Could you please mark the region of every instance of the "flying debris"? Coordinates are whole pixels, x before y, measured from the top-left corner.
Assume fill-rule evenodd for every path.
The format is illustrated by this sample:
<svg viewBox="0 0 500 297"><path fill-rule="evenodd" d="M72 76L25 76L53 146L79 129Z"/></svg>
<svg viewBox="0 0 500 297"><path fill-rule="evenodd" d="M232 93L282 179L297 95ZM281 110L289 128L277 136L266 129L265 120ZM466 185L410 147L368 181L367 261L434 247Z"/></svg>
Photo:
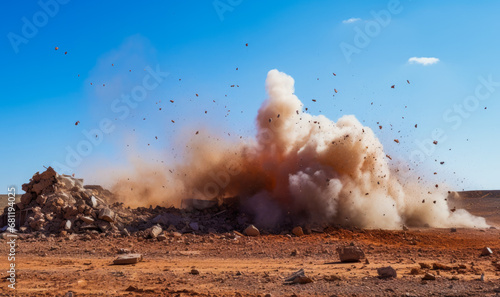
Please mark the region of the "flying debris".
<svg viewBox="0 0 500 297"><path fill-rule="evenodd" d="M337 89L334 88L335 93L338 93Z"/></svg>
<svg viewBox="0 0 500 297"><path fill-rule="evenodd" d="M407 83L410 84L410 81L408 80L407 79Z"/></svg>
<svg viewBox="0 0 500 297"><path fill-rule="evenodd" d="M76 121L75 125L77 126L80 122L81 121Z"/></svg>
<svg viewBox="0 0 500 297"><path fill-rule="evenodd" d="M398 139L394 139L394 143L395 142L399 144L400 143Z"/></svg>
<svg viewBox="0 0 500 297"><path fill-rule="evenodd" d="M433 144L437 145L438 143L439 142L435 140L434 139Z"/></svg>
<svg viewBox="0 0 500 297"><path fill-rule="evenodd" d="M175 121L173 120L170 121L173 123L175 123Z"/></svg>
<svg viewBox="0 0 500 297"><path fill-rule="evenodd" d="M56 45L55 50L57 51L59 49Z"/></svg>
<svg viewBox="0 0 500 297"><path fill-rule="evenodd" d="M199 133L199 131L196 131L195 135L198 135Z"/></svg>
<svg viewBox="0 0 500 297"><path fill-rule="evenodd" d="M419 124L415 124L415 128L417 128L417 125Z"/></svg>
<svg viewBox="0 0 500 297"><path fill-rule="evenodd" d="M196 94L195 93L196 97L200 96L197 94Z"/></svg>
<svg viewBox="0 0 500 297"><path fill-rule="evenodd" d="M312 99L313 102L317 102L316 99Z"/></svg>
<svg viewBox="0 0 500 297"><path fill-rule="evenodd" d="M337 75L335 73L331 73L335 76Z"/></svg>
<svg viewBox="0 0 500 297"><path fill-rule="evenodd" d="M391 156L387 154L386 153L386 157L391 160L392 160Z"/></svg>
<svg viewBox="0 0 500 297"><path fill-rule="evenodd" d="M248 46L248 43L246 43L245 46Z"/></svg>
<svg viewBox="0 0 500 297"><path fill-rule="evenodd" d="M395 85L392 85L391 88L394 89L395 87Z"/></svg>
<svg viewBox="0 0 500 297"><path fill-rule="evenodd" d="M66 50L64 54L67 55L67 51Z"/></svg>
<svg viewBox="0 0 500 297"><path fill-rule="evenodd" d="M174 100L170 100L171 103L174 103Z"/></svg>

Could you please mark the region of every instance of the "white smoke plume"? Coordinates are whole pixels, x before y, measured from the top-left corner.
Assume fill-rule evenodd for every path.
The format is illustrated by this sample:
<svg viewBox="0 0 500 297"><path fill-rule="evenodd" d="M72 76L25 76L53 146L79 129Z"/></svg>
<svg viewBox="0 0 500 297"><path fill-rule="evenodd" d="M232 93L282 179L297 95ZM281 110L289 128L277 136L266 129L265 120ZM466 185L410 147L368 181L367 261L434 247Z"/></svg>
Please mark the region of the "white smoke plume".
<svg viewBox="0 0 500 297"><path fill-rule="evenodd" d="M184 164L176 169L177 189L170 197L175 200L182 198L205 198L238 196L242 199L244 207L255 214L257 222L264 225L277 225L286 217L291 217L297 222L328 223L365 228L401 229L401 225L441 227L487 227L485 219L473 216L464 210L450 211L444 193L429 193L420 185L407 183L402 184L389 165L382 145L371 129L363 126L353 115L342 116L336 123L322 115L316 116L304 112L302 103L294 94L294 78L276 70L270 70L265 85L269 97L261 106L256 121L258 133L254 142L217 144L193 141L192 147L196 147Z"/></svg>

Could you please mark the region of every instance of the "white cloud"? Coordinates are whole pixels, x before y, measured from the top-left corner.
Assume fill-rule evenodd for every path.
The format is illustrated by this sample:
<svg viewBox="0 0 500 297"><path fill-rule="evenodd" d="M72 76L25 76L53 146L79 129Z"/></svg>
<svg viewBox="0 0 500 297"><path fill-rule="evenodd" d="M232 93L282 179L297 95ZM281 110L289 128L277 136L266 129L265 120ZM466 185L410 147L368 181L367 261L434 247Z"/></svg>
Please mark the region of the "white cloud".
<svg viewBox="0 0 500 297"><path fill-rule="evenodd" d="M412 57L407 61L412 64L416 63L419 64L420 64L425 66L434 64L440 61L438 58L432 57Z"/></svg>
<svg viewBox="0 0 500 297"><path fill-rule="evenodd" d="M348 24L352 23L362 20L359 18L350 18L346 20L341 21L343 22L341 23Z"/></svg>

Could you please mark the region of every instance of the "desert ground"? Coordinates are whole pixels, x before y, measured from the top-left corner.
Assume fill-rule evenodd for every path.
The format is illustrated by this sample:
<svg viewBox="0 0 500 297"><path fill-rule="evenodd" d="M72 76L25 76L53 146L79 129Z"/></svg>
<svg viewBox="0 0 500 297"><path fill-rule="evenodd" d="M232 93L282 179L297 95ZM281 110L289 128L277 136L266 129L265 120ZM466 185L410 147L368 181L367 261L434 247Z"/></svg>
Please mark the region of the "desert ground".
<svg viewBox="0 0 500 297"><path fill-rule="evenodd" d="M15 291L8 288L7 277L2 278L0 296L372 296L497 296L500 291L500 230L495 228L481 229L452 229L413 228L403 231L341 229L329 227L322 230L307 230L302 237L288 232L251 237L241 234L243 230L228 232L180 232L166 231L167 238L162 241L135 236L121 237L103 233L44 235L40 233L22 234L17 242L16 255L17 282ZM456 202L457 206L464 207L474 214L486 217L489 224L495 226L500 224L500 199L495 196L480 198L469 198ZM367 258L354 263L341 263L335 248L351 244L360 247ZM129 265L113 265L113 260L122 252L141 253L144 261ZM284 279L302 268L308 279L305 283L287 284ZM397 271L397 278L380 279L376 268L392 266ZM0 254L8 255L6 240L1 239ZM483 247L490 247L494 254L481 257ZM435 280L422 280L427 272L435 276ZM7 261L2 260L0 270L7 271Z"/></svg>

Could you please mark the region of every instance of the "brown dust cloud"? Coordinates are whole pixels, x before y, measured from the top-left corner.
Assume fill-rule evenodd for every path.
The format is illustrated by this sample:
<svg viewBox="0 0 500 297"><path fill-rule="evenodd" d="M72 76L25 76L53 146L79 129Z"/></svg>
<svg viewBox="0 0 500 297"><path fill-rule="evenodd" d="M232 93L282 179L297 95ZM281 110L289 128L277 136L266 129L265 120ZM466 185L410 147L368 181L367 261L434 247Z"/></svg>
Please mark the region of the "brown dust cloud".
<svg viewBox="0 0 500 297"><path fill-rule="evenodd" d="M120 199L132 205L179 205L183 198L210 199L239 196L243 210L253 214L257 224L268 226L279 224L287 217L299 223L325 223L364 228L400 229L402 225L440 227L487 227L485 219L474 216L462 209L450 211L445 190L429 192L425 185L414 183L401 177L388 162L383 146L371 128L364 126L352 115L343 116L335 122L322 115L312 115L303 111L303 104L294 93L294 78L277 70L270 70L267 76L266 83L267 98L260 107L256 120L257 132L253 139L239 142L208 142L194 136L190 142L191 150L183 163L172 170L157 164L152 165L136 162L134 174L118 179L112 189Z"/></svg>

